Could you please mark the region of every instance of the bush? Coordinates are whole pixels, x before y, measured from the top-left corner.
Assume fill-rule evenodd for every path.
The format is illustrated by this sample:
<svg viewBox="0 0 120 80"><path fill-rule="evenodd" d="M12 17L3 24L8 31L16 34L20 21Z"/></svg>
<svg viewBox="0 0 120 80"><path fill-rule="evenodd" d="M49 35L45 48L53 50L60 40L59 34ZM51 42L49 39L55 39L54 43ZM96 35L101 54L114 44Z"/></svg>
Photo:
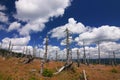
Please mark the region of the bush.
<svg viewBox="0 0 120 80"><path fill-rule="evenodd" d="M44 68L42 75L46 77L52 77L53 76L53 72L51 70L45 69Z"/></svg>
<svg viewBox="0 0 120 80"><path fill-rule="evenodd" d="M37 80L35 77L31 77L29 80Z"/></svg>
<svg viewBox="0 0 120 80"><path fill-rule="evenodd" d="M113 73L118 73L118 71L114 68L110 71Z"/></svg>

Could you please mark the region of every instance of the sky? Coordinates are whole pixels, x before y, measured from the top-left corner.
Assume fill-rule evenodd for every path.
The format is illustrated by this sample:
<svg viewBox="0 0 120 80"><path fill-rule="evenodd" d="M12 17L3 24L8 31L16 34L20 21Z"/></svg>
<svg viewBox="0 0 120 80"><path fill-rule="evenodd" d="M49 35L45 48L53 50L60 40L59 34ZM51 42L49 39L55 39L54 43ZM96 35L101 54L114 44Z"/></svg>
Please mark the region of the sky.
<svg viewBox="0 0 120 80"><path fill-rule="evenodd" d="M82 59L83 53L83 40L85 43L85 45L87 57L96 58L98 57L98 47L97 43L99 42L101 53L101 57L104 58L108 57L112 57L113 53L114 52L115 52L117 57L120 58L120 17L120 4L119 6L120 1L118 0L0 0L0 48L7 49L11 40L11 42L13 46L13 50L11 51L18 52L23 52L24 49L28 49L32 52L29 54L32 54L34 46L36 50L36 56L38 56L43 57L44 53L45 43L45 38L47 34L49 38L48 45L48 57L50 58L54 58L57 50L58 53L60 58L66 58L66 51L65 47L66 43L66 36L65 29L68 28L70 33L70 38L69 36L70 44L70 48L72 52L73 56L73 58L76 58L76 53L78 48Z"/></svg>

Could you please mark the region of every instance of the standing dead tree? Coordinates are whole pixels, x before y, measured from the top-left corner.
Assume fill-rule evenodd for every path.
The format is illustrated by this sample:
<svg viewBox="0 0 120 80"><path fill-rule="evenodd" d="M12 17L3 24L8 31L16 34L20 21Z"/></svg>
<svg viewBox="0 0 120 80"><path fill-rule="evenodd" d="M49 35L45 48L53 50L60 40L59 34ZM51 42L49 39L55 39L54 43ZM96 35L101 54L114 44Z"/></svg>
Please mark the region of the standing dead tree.
<svg viewBox="0 0 120 80"><path fill-rule="evenodd" d="M48 35L46 36L45 47L45 52L44 57L44 61L47 62L47 58L48 50Z"/></svg>
<svg viewBox="0 0 120 80"><path fill-rule="evenodd" d="M33 47L33 56L31 57L35 58L36 56L36 47Z"/></svg>
<svg viewBox="0 0 120 80"><path fill-rule="evenodd" d="M58 52L56 50L56 59L55 59L57 62L58 58Z"/></svg>
<svg viewBox="0 0 120 80"><path fill-rule="evenodd" d="M67 27L65 31L66 31L66 51L67 63L69 63L69 49L70 51L69 46L69 31Z"/></svg>
<svg viewBox="0 0 120 80"><path fill-rule="evenodd" d="M116 56L114 50L113 52L113 65L117 66L115 65L117 65L116 60Z"/></svg>
<svg viewBox="0 0 120 80"><path fill-rule="evenodd" d="M83 53L84 51L83 58L83 63L86 64L87 64L86 59L86 54L85 45L85 41L83 39Z"/></svg>
<svg viewBox="0 0 120 80"><path fill-rule="evenodd" d="M0 49L2 49L2 44L0 44Z"/></svg>
<svg viewBox="0 0 120 80"><path fill-rule="evenodd" d="M80 54L78 49L77 51L77 65L79 68L80 64Z"/></svg>
<svg viewBox="0 0 120 80"><path fill-rule="evenodd" d="M100 51L100 45L99 44L100 44L98 40L98 63L99 65L101 62Z"/></svg>
<svg viewBox="0 0 120 80"><path fill-rule="evenodd" d="M67 27L65 31L66 31L66 55L67 59L65 65L63 66L56 72L53 74L57 74L66 69L70 68L72 66L73 62L71 61L70 60L70 51L69 46L70 48L69 43L69 31Z"/></svg>
<svg viewBox="0 0 120 80"><path fill-rule="evenodd" d="M72 50L70 50L70 60L72 60Z"/></svg>
<svg viewBox="0 0 120 80"><path fill-rule="evenodd" d="M7 57L12 55L12 52L13 46L11 42L12 41L9 41L8 52L6 56Z"/></svg>

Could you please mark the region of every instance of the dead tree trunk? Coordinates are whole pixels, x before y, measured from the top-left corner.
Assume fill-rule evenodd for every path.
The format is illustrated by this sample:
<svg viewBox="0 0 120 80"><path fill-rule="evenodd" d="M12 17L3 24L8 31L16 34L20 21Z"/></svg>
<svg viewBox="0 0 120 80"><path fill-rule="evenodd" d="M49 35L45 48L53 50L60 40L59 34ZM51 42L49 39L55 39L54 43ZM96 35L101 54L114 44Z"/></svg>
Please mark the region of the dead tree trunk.
<svg viewBox="0 0 120 80"><path fill-rule="evenodd" d="M67 27L66 29L66 51L67 63L69 63L69 31Z"/></svg>
<svg viewBox="0 0 120 80"><path fill-rule="evenodd" d="M80 54L78 49L77 51L77 62L78 66L77 64L78 68L80 65Z"/></svg>
<svg viewBox="0 0 120 80"><path fill-rule="evenodd" d="M67 34L66 39L66 50L67 56L67 60L68 62L69 54L69 31L70 30L66 29L66 36Z"/></svg>
<svg viewBox="0 0 120 80"><path fill-rule="evenodd" d="M40 74L44 73L43 72L44 66L44 61L41 61L41 65L40 68L41 66L40 70Z"/></svg>
<svg viewBox="0 0 120 80"><path fill-rule="evenodd" d="M37 48L33 47L33 56L31 57L35 58L36 56L36 49Z"/></svg>
<svg viewBox="0 0 120 80"><path fill-rule="evenodd" d="M87 64L86 59L86 55L85 44L84 39L83 42L83 53L84 51L83 58L83 63L86 64Z"/></svg>
<svg viewBox="0 0 120 80"><path fill-rule="evenodd" d="M12 44L11 41L9 41L8 52L5 57L6 57L10 56L11 48Z"/></svg>
<svg viewBox="0 0 120 80"><path fill-rule="evenodd" d="M117 65L116 60L116 56L114 50L113 53L113 59L114 65Z"/></svg>
<svg viewBox="0 0 120 80"><path fill-rule="evenodd" d="M70 59L72 62L72 49L70 52Z"/></svg>
<svg viewBox="0 0 120 80"><path fill-rule="evenodd" d="M87 80L87 76L85 70L83 70L84 80Z"/></svg>
<svg viewBox="0 0 120 80"><path fill-rule="evenodd" d="M12 54L13 46L14 45L11 45L10 52L10 56L14 56Z"/></svg>
<svg viewBox="0 0 120 80"><path fill-rule="evenodd" d="M46 36L46 39L45 48L44 61L47 62L47 58L48 50L48 36Z"/></svg>
<svg viewBox="0 0 120 80"><path fill-rule="evenodd" d="M56 59L55 59L57 62L58 58L58 52L56 50Z"/></svg>
<svg viewBox="0 0 120 80"><path fill-rule="evenodd" d="M1 42L0 49L2 49L2 44Z"/></svg>
<svg viewBox="0 0 120 80"><path fill-rule="evenodd" d="M98 40L98 63L99 65L101 62L100 51L100 45L99 44L100 44Z"/></svg>

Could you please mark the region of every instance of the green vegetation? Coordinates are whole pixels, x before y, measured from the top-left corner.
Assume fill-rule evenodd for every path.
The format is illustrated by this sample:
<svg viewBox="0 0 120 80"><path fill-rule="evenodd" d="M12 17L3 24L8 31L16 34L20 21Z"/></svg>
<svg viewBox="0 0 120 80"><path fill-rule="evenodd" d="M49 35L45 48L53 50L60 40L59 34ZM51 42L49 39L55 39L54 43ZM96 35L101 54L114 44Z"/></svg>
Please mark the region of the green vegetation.
<svg viewBox="0 0 120 80"><path fill-rule="evenodd" d="M13 80L12 77L0 74L0 80Z"/></svg>
<svg viewBox="0 0 120 80"><path fill-rule="evenodd" d="M39 80L34 77L32 77L28 80Z"/></svg>
<svg viewBox="0 0 120 80"><path fill-rule="evenodd" d="M117 69L114 68L109 71L113 73L118 73Z"/></svg>
<svg viewBox="0 0 120 80"><path fill-rule="evenodd" d="M46 77L52 77L53 76L53 72L52 71L48 69L44 69L43 72L43 74L42 75Z"/></svg>

